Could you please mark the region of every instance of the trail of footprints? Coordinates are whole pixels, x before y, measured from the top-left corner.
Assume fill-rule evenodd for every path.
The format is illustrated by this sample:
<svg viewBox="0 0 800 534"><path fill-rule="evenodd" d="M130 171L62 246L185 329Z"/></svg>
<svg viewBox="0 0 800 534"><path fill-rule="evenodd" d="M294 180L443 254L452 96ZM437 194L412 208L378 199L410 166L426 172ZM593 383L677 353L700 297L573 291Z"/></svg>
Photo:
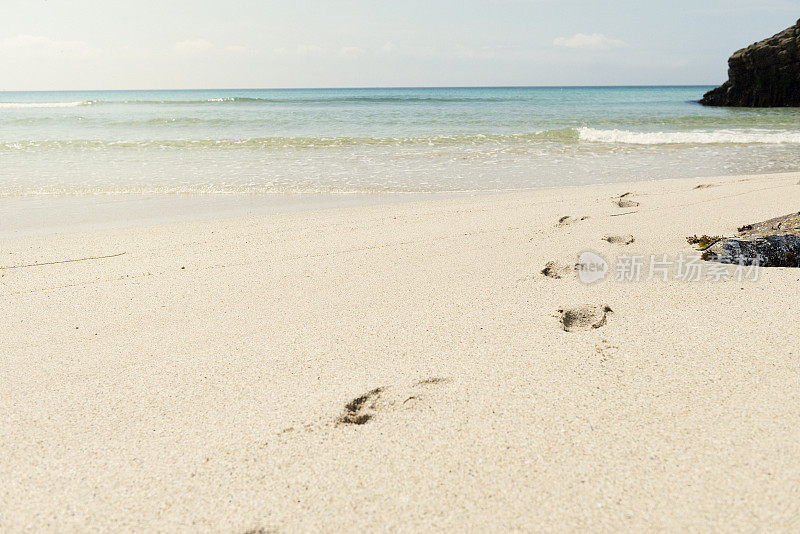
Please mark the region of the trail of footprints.
<svg viewBox="0 0 800 534"><path fill-rule="evenodd" d="M327 428L364 425L378 418L385 417L398 410L413 410L425 405L426 398L432 393L432 388L448 383L450 379L439 377L434 377L416 382L410 387L383 386L372 389L346 403L336 419L306 424L301 428L307 432ZM569 332L598 329L606 325L609 315L614 312L607 304L595 305L591 304L577 307L563 307L557 310L560 324L564 331ZM557 279L567 276L575 270L575 265L550 260L540 272L546 277ZM634 236L618 236L610 235L603 238L607 243L627 245L634 242ZM588 216L575 217L563 216L557 222L557 226L563 227L587 220ZM629 199L630 193L625 193L618 198L616 202L619 207L639 206L638 202ZM283 430L279 434L284 435L298 430L292 427ZM607 350L598 346L598 351L607 358Z"/></svg>
<svg viewBox="0 0 800 534"><path fill-rule="evenodd" d="M378 418L385 417L398 410L413 410L425 405L426 400L432 392L432 388L448 383L449 378L435 377L416 382L410 387L383 386L372 389L346 403L341 412L335 419L303 425L302 430L309 432L325 428L333 428L364 425ZM610 314L614 314L612 308L605 304L590 304L577 307L563 307L557 310L561 328L567 332L598 329L606 325ZM576 266L556 261L549 261L540 272L545 276L556 280L571 274ZM609 235L602 239L612 244L628 245L635 241L632 235ZM639 203L629 198L631 194L627 192L614 201L621 208L636 207ZM588 216L575 217L563 216L557 222L557 226L563 227L587 220ZM598 346L598 351L604 358L608 357L609 348ZM293 426L280 432L281 435L298 431Z"/></svg>
<svg viewBox="0 0 800 534"><path fill-rule="evenodd" d="M599 329L607 324L609 315L613 313L611 307L605 304L588 304L583 306L573 307L563 307L557 310L557 315L562 329L567 332ZM540 273L546 277L554 279L560 279L570 275L576 270L576 265L557 261L548 261ZM625 235L610 234L603 237L603 241L613 245L627 246L635 242L634 236L629 234ZM627 192L614 198L614 205L620 208L632 208L640 206L639 202L634 200L632 192ZM588 216L575 217L567 215L558 219L556 226L561 227L568 226L588 219Z"/></svg>

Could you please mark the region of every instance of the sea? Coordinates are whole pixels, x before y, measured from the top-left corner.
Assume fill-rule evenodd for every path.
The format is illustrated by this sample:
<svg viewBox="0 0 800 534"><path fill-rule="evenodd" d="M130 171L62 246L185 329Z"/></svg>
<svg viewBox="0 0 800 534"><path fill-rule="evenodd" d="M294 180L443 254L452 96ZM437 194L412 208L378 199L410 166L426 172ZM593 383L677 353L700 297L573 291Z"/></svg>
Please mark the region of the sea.
<svg viewBox="0 0 800 534"><path fill-rule="evenodd" d="M800 170L800 110L713 108L696 103L710 86L669 87L508 87L12 92L0 92L0 236L176 220L389 201L414 198L640 180L791 171Z"/></svg>

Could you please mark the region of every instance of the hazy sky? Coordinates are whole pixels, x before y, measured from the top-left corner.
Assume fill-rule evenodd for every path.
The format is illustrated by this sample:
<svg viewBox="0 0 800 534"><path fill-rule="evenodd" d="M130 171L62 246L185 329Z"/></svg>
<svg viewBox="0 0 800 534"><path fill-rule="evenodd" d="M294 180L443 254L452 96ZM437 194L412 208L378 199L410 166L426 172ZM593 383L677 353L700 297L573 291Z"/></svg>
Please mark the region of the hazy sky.
<svg viewBox="0 0 800 534"><path fill-rule="evenodd" d="M597 0L284 0L0 0L0 90L388 86L501 85L717 84L726 78L726 60L733 51L794 24L800 15L800 0L607 1Z"/></svg>

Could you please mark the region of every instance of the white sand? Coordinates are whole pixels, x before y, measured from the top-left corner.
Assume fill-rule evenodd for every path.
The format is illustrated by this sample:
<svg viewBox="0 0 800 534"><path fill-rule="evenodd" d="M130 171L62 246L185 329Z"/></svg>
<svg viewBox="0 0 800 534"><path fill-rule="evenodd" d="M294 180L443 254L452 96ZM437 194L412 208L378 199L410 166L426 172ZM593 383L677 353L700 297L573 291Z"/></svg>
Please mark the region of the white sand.
<svg viewBox="0 0 800 534"><path fill-rule="evenodd" d="M0 531L199 531L404 530L536 530L619 529L768 530L800 528L800 330L798 311L800 269L764 269L758 282L609 281L587 287L572 277L556 280L538 273L548 260L574 262L579 252L590 248L612 259L619 253L670 254L693 253L684 236L695 234L734 234L737 226L800 210L798 174L583 187L0 241L0 267L126 253L112 258L0 270L0 303L4 312L0 340ZM565 333L555 310L581 304L603 304L613 308L605 327ZM366 425L335 424L347 402L379 386L384 388ZM629 191L640 207L619 209L612 198ZM607 234L634 235L635 243L625 246L601 241ZM562 215L591 217L568 226L555 225ZM441 383L416 384L439 376Z"/></svg>

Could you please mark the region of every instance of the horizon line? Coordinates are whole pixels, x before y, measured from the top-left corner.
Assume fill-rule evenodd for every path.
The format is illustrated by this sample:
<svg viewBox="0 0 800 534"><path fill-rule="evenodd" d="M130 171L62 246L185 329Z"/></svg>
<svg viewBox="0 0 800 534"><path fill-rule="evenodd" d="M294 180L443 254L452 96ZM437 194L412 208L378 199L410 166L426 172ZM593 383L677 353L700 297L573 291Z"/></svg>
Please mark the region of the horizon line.
<svg viewBox="0 0 800 534"><path fill-rule="evenodd" d="M260 87L196 88L171 88L113 89L1 89L0 93L36 93L59 92L97 92L158 91L163 92L174 91L255 91L291 90L295 91L310 90L363 90L386 89L533 89L538 88L545 89L574 88L641 88L692 87L712 87L720 84L610 84L608 85L433 85L361 86L329 86L307 87Z"/></svg>

